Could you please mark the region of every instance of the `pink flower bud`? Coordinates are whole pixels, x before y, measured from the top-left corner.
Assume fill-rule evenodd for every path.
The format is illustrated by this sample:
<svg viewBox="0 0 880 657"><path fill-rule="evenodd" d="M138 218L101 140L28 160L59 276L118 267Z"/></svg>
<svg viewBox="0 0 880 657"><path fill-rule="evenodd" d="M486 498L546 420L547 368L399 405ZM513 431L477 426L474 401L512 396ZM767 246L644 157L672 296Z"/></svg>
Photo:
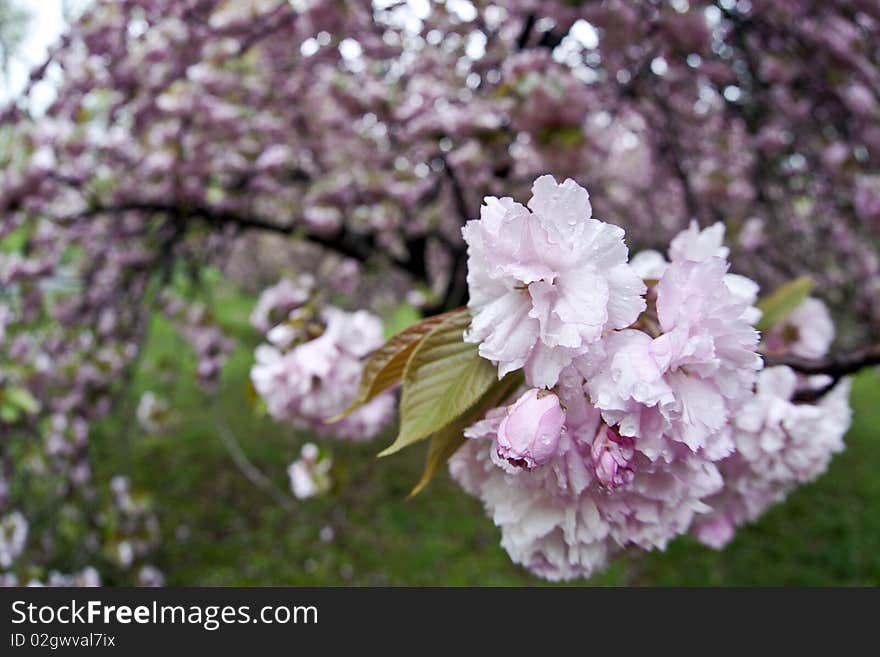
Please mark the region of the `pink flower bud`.
<svg viewBox="0 0 880 657"><path fill-rule="evenodd" d="M620 435L616 429L609 427L603 423L600 427L591 447L592 463L598 479L606 488L613 489L628 484L635 477L636 467L633 461L635 454L633 438Z"/></svg>
<svg viewBox="0 0 880 657"><path fill-rule="evenodd" d="M565 412L560 405L559 399L555 394L531 388L512 405L507 408L506 413L499 426L497 434L497 454L515 466L531 469L547 463L556 452L565 420Z"/></svg>
<svg viewBox="0 0 880 657"><path fill-rule="evenodd" d="M709 547L720 550L728 544L733 537L735 530L734 526L729 517L722 514L716 514L704 520L697 522L694 531L697 538L700 542Z"/></svg>

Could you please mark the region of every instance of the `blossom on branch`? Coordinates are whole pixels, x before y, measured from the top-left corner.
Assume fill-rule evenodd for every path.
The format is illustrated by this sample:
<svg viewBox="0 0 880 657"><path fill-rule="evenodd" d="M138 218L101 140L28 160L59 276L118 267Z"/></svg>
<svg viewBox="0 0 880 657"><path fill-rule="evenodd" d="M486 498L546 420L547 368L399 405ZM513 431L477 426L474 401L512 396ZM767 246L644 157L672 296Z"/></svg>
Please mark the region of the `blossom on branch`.
<svg viewBox="0 0 880 657"><path fill-rule="evenodd" d="M265 401L268 412L276 420L288 421L298 428L310 431L317 435L359 441L372 439L384 428L392 416L395 400L392 392L384 393L337 423L328 425L328 420L342 412L355 398L363 368L363 358L383 342L382 324L379 318L364 310L350 313L328 305L317 318L293 309L288 319L271 330L267 337L271 343L259 345L255 353L255 363L251 370L251 380L257 394Z"/></svg>
<svg viewBox="0 0 880 657"><path fill-rule="evenodd" d="M826 355L835 336L835 328L827 307L820 299L808 297L780 323L767 333L764 339L769 352L787 352L793 355L809 359L817 359Z"/></svg>
<svg viewBox="0 0 880 657"><path fill-rule="evenodd" d="M732 538L735 527L757 518L771 505L781 502L795 487L812 481L826 471L832 457L844 448L843 437L851 423L851 410L849 404L850 380L846 379L837 385L816 404L791 402L798 387L822 385L823 381L799 381L795 372L788 367L780 366L766 369L760 373L755 396L742 410L733 423L734 452L719 464L725 483L724 489L705 501L713 510L694 525L694 533L700 541L712 547L721 548Z"/></svg>
<svg viewBox="0 0 880 657"><path fill-rule="evenodd" d="M285 320L293 310L301 306L308 300L314 285L314 279L309 275L301 275L295 281L288 278L283 278L276 284L264 290L260 295L257 303L250 316L250 322L258 331L265 333Z"/></svg>
<svg viewBox="0 0 880 657"><path fill-rule="evenodd" d="M796 387L822 387L822 380L799 380L788 367L765 370L758 354L758 286L749 278L729 273L722 223L702 230L694 223L671 241L668 262L659 252L642 252L627 266L622 234L604 243L606 259L566 269L566 255L580 252L589 205L587 192L569 180L561 186L544 176L536 181L531 213L509 199L487 199L481 220L467 224L473 320L467 340L480 341L480 354L498 364L499 376L521 366L528 384L535 385L534 351L560 355L543 381L552 391L526 390L513 405L491 409L463 433L468 440L449 460L450 472L466 491L479 497L502 533L502 544L514 561L551 580L589 577L617 553L629 548L662 549L674 538L692 530L703 542L718 547L731 539L735 526L753 519L798 484L816 477L840 448L849 423L848 384L840 384L817 405L792 402ZM579 289L597 293L591 297L566 296L566 275L579 282L604 280ZM614 287L609 270L643 278L647 285ZM553 310L539 313L543 291L558 285ZM790 314L788 322L808 324L812 303ZM628 323L611 321L611 308L626 308ZM552 233L543 217L556 217ZM812 330L827 334L822 322ZM578 240L566 250L566 237Z"/></svg>
<svg viewBox="0 0 880 657"><path fill-rule="evenodd" d="M592 218L588 192L570 179L559 185L550 175L536 179L527 208L508 198L484 198L480 219L469 221L461 231L468 246L468 282L473 323L465 339L479 344L480 355L499 365L499 376L523 367L530 386L548 388L555 385L562 370L600 340L604 331L623 328L634 322L644 307L644 284L627 263L628 253L621 228Z"/></svg>

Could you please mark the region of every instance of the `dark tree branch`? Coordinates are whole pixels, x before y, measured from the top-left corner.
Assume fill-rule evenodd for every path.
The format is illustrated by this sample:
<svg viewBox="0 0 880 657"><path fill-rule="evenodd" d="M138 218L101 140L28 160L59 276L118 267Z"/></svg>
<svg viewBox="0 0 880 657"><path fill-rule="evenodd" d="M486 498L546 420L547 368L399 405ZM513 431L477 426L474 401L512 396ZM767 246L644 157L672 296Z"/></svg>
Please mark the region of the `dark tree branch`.
<svg viewBox="0 0 880 657"><path fill-rule="evenodd" d="M468 294L467 281L467 253L463 245L451 250L451 254L454 260L444 296L437 311L447 311L466 303ZM469 212L464 190L457 176L447 160L443 157L444 171L450 184L456 209L460 217L462 225L468 220Z"/></svg>
<svg viewBox="0 0 880 657"><path fill-rule="evenodd" d="M675 128L671 108L664 98L658 94L654 94L654 99L664 118L665 129L655 131L659 136L658 150L661 157L667 160L680 184L685 203L686 209L689 215L688 219L695 219L702 225L699 205L689 177L676 144L678 137Z"/></svg>
<svg viewBox="0 0 880 657"><path fill-rule="evenodd" d="M305 232L301 226L293 223L274 223L261 218L200 206L182 207L172 203L144 202L130 202L109 206L95 206L81 212L56 219L59 223L67 223L88 217L104 214L117 214L125 212L143 212L181 217L185 219L201 218L214 226L230 226L239 230L259 230L287 236L295 236L303 240L323 247L340 255L351 258L363 263L382 251L377 245L373 236L354 232L345 227L331 234L325 235ZM407 240L406 245L409 255L405 258L389 256L389 261L416 279L427 280L427 268L424 254L426 237L420 236Z"/></svg>
<svg viewBox="0 0 880 657"><path fill-rule="evenodd" d="M820 359L807 359L791 356L775 356L769 355L764 357L766 366L786 365L803 374L810 375L824 374L838 379L842 377L856 372L864 368L880 364L880 344L875 344L854 351Z"/></svg>
<svg viewBox="0 0 880 657"><path fill-rule="evenodd" d="M558 33L553 30L549 30L542 33L540 41L538 42L538 46L552 50L556 48L562 41L565 36L565 33Z"/></svg>
<svg viewBox="0 0 880 657"><path fill-rule="evenodd" d="M516 43L518 50L523 50L527 44L532 30L536 21L534 13L530 13L527 17Z"/></svg>
<svg viewBox="0 0 880 657"><path fill-rule="evenodd" d="M863 368L880 365L880 344L875 344L850 352L827 357L820 359L808 359L792 356L780 356L768 355L764 356L765 366L785 365L804 375L827 375L832 379L828 384L817 389L801 391L795 395L794 401L809 402L820 398L834 387L841 378L859 371Z"/></svg>

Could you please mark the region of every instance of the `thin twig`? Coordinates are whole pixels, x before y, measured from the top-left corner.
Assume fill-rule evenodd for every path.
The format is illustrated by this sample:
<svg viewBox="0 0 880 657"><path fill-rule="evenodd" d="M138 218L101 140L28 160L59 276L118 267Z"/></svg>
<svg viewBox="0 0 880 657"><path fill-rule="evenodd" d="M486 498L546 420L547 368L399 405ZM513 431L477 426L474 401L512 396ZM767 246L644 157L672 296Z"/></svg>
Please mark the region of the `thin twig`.
<svg viewBox="0 0 880 657"><path fill-rule="evenodd" d="M287 511L292 513L296 507L293 499L276 486L273 481L255 466L247 457L229 426L223 421L219 403L219 394L215 394L212 401L213 415L217 432L224 446L238 470L254 485L265 492Z"/></svg>

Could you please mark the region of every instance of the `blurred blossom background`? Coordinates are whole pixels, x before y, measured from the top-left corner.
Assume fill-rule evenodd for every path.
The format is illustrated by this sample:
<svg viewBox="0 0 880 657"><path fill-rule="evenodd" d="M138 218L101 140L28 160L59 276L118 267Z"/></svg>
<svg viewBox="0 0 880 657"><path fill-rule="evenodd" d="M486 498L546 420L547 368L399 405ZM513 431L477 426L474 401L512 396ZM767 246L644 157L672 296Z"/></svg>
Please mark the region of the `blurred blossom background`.
<svg viewBox="0 0 880 657"><path fill-rule="evenodd" d="M856 352L880 344L880 3L875 0L596 0L0 0L0 583L62 585L546 585L511 562L483 508L442 473L415 499L406 498L422 469L423 449L375 458L394 436L392 392L330 431L323 420L346 407L366 355L403 326L468 302L463 222L478 217L484 195L509 196L524 204L537 175L572 178L589 189L594 216L623 227L631 252L665 248L689 224L724 223L733 271L754 278L766 293L799 276L809 276L837 325L832 353ZM743 529L723 551L709 550L687 536L663 552L626 556L587 583L609 585L880 585L880 381L868 367L852 383L853 424L828 472ZM279 354L302 335L314 339L314 352L290 363L320 394L291 400L279 391Z"/></svg>

